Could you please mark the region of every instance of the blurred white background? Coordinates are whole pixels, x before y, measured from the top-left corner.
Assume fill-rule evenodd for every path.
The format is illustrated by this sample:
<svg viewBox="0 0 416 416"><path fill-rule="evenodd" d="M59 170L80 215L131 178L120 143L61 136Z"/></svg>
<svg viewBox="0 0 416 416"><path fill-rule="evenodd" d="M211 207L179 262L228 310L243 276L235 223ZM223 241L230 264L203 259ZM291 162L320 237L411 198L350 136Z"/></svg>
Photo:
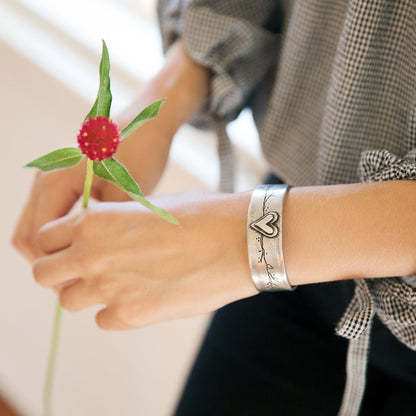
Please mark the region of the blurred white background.
<svg viewBox="0 0 416 416"><path fill-rule="evenodd" d="M153 0L0 0L0 123L2 156L0 246L2 273L0 280L0 392L22 415L35 416L41 415L41 395L50 340L55 298L54 294L36 285L32 279L30 266L10 246L14 226L28 194L34 171L21 168L29 161L56 148L73 143L81 122L95 98L98 82L98 67L102 37L107 41L112 65L113 114L119 112L139 93L142 86L158 69L163 61ZM205 316L162 324L130 332L104 332L97 329L94 322L95 308L77 313L64 313L54 392L54 414L61 416L131 416L136 415L163 416L171 414L209 317ZM157 192L163 193L187 189L216 188L218 174L215 138L211 133L202 133L186 125L177 133L171 153L171 161ZM245 112L228 129L236 145L239 167L237 190L247 189L259 183L262 172L256 136L249 114Z"/></svg>

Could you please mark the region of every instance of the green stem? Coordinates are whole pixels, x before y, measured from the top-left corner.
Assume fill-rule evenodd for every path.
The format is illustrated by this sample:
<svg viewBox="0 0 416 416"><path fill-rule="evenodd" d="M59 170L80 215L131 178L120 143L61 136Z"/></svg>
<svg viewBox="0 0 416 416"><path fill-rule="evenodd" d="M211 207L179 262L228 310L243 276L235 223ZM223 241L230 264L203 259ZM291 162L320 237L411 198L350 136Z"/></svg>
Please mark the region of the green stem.
<svg viewBox="0 0 416 416"><path fill-rule="evenodd" d="M62 313L62 309L58 300L56 304L52 339L47 368L46 377L44 387L43 396L43 400L44 416L51 416L51 396L53 384L53 380L55 371L55 367L58 344L59 338L61 317Z"/></svg>
<svg viewBox="0 0 416 416"><path fill-rule="evenodd" d="M83 200L82 206L83 208L87 208L88 206L88 202L91 190L92 181L93 177L93 162L92 160L88 158L87 161L87 169L85 181L84 185Z"/></svg>
<svg viewBox="0 0 416 416"><path fill-rule="evenodd" d="M43 394L43 412L44 416L52 416L51 407L51 401L53 382L55 370L56 359L59 341L60 327L62 312L62 308L58 300L56 305L53 328L52 339L48 361L47 369ZM91 190L93 175L93 161L88 158L87 161L87 171L84 186L82 207L87 209Z"/></svg>

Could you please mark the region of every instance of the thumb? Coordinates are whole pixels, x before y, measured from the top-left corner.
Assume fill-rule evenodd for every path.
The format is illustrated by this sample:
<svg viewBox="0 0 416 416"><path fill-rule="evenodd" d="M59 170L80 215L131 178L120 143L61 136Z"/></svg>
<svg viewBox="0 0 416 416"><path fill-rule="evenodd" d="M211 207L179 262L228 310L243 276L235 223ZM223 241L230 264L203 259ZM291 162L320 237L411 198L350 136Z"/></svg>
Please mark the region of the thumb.
<svg viewBox="0 0 416 416"><path fill-rule="evenodd" d="M43 254L37 245L35 237L40 228L46 223L57 219L67 214L79 198L81 193L80 186L71 186L69 175L53 175L52 172L49 176L45 176L39 186L36 204L34 211L34 218L31 231L32 237L32 252L35 259Z"/></svg>

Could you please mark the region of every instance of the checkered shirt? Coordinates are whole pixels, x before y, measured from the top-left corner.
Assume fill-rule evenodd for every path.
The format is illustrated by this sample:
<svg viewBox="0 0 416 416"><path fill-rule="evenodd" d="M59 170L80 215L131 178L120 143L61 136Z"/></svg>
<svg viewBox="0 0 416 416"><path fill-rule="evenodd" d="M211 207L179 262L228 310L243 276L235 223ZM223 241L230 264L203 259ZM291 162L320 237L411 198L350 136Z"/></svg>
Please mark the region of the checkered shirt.
<svg viewBox="0 0 416 416"><path fill-rule="evenodd" d="M210 98L200 115L200 120L213 120L219 128L219 144L224 189L230 189L232 149L228 142L224 126L226 122L234 119L244 107L251 107L258 128L263 152L271 170L285 181L295 186L352 183L363 181L416 179L416 2L412 0L201 0L160 0L158 9L165 50L177 38L182 37L192 59L212 70ZM350 339L347 361L347 382L339 415L358 415L365 384L365 377L372 319L375 313L397 338L411 349L416 350L416 277L410 276L385 279L357 279L355 294L336 330L338 334Z"/></svg>

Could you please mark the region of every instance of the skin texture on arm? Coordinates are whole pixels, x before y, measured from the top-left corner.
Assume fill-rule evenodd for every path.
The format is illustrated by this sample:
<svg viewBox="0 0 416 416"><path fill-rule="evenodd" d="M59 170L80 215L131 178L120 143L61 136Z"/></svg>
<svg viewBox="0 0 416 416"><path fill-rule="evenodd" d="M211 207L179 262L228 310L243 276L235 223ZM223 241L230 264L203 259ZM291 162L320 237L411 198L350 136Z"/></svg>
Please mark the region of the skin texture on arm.
<svg viewBox="0 0 416 416"><path fill-rule="evenodd" d="M38 243L45 255L34 262L34 276L38 283L46 287L51 287L70 281L76 282L60 291L60 299L64 309L77 310L96 304L102 304L106 307L97 314L97 324L104 329L133 329L158 322L191 316L216 309L228 303L257 293L251 278L247 255L246 224L250 193L228 194L201 192L188 192L155 198L157 203L167 208L179 221L179 226L172 225L151 214L134 202L98 204L79 214L71 215L45 225L38 234ZM362 277L385 277L415 273L416 227L416 183L408 181L292 188L287 196L283 216L283 247L289 283L297 285Z"/></svg>
<svg viewBox="0 0 416 416"><path fill-rule="evenodd" d="M117 159L124 164L141 187L145 194L150 193L159 181L165 167L172 139L178 127L197 111L208 94L209 74L208 70L193 62L188 55L181 41L177 41L169 50L164 66L142 93L137 101L128 108L122 116L114 117L120 126L127 124L137 113L141 109L157 99L168 97L156 120L149 121L120 144L117 153ZM43 224L67 214L82 194L86 168L86 160L72 168L48 172L37 172L28 201L21 215L13 237L13 244L30 262L41 254L36 244L35 234ZM92 186L91 196L100 201L125 201L129 199L127 195L111 184L95 177Z"/></svg>
<svg viewBox="0 0 416 416"><path fill-rule="evenodd" d="M357 278L372 277L386 277L416 274L416 242L414 237L416 230L416 181L389 181L388 182L308 187L291 189L285 205L285 224L283 228L283 239L286 266L292 285Z"/></svg>

